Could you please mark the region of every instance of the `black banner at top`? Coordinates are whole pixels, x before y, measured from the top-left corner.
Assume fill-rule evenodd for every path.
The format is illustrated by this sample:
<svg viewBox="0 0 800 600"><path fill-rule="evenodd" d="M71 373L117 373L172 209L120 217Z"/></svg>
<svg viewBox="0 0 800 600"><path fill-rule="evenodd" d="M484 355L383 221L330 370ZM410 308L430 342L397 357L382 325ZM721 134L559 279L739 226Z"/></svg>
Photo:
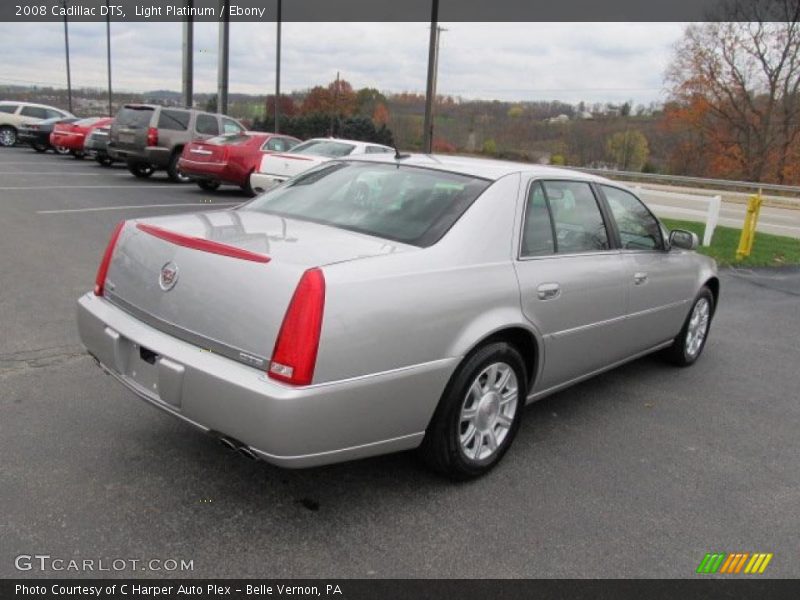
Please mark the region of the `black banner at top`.
<svg viewBox="0 0 800 600"><path fill-rule="evenodd" d="M442 22L667 22L736 20L735 6L744 2L763 6L757 21L789 21L800 0L281 0L281 20L289 22L423 22L430 21L434 2L438 2L438 20ZM228 19L233 22L269 22L277 19L279 0L1 0L0 5L0 22L53 22L67 19L78 22L105 21L149 22L182 21L190 17L197 21L207 22Z"/></svg>

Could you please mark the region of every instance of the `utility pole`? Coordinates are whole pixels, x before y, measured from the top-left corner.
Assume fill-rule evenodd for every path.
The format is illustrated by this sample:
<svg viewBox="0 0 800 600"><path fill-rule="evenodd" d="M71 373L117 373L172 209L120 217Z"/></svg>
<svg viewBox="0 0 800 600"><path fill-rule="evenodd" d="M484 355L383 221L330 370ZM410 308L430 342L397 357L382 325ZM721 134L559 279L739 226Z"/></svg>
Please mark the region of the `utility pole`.
<svg viewBox="0 0 800 600"><path fill-rule="evenodd" d="M229 63L229 15L227 11L222 15L222 19L219 24L219 42L218 75L217 112L222 113L227 113L228 105L228 87L229 79L228 75ZM220 0L220 4L221 10L226 10L226 0Z"/></svg>
<svg viewBox="0 0 800 600"><path fill-rule="evenodd" d="M186 0L186 5L188 9L188 14L185 18L183 25L182 56L182 88L183 102L185 106L191 108L193 105L193 16L191 16L194 0Z"/></svg>
<svg viewBox="0 0 800 600"><path fill-rule="evenodd" d="M335 118L337 121L339 117L338 112L338 100L340 81L340 74L338 70L335 82L334 95L334 105L333 112L331 116L330 135L332 138L334 135L334 130Z"/></svg>
<svg viewBox="0 0 800 600"><path fill-rule="evenodd" d="M424 124L423 137L423 153L432 153L433 133L433 103L435 99L436 70L437 64L438 40L438 18L439 0L432 0L431 27L429 45L428 67L426 93Z"/></svg>
<svg viewBox="0 0 800 600"><path fill-rule="evenodd" d="M281 36L282 0L277 0L277 10L276 21L277 33L276 56L276 72L275 91L274 114L274 132L279 134L280 92L280 80L281 58Z"/></svg>
<svg viewBox="0 0 800 600"><path fill-rule="evenodd" d="M107 67L108 89L108 115L113 117L112 100L112 74L111 57L110 34L110 10L108 10L107 15L106 29L107 45ZM106 7L109 8L109 0L106 0Z"/></svg>
<svg viewBox="0 0 800 600"><path fill-rule="evenodd" d="M68 110L71 114L73 112L72 93L71 84L70 61L69 49L68 26L68 19L66 15L67 0L63 0L63 6L65 10L64 23L65 46L66 64L68 99Z"/></svg>

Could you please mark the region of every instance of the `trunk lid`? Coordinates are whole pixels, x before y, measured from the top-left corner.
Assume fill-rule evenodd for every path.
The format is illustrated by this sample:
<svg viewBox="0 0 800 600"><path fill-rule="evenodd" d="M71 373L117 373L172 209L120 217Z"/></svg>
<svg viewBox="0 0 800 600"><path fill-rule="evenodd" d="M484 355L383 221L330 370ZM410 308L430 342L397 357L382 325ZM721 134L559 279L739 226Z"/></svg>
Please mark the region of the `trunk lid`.
<svg viewBox="0 0 800 600"><path fill-rule="evenodd" d="M221 145L212 143L195 141L186 146L183 153L184 157L195 162L206 163L221 163L226 161L227 157L226 147Z"/></svg>
<svg viewBox="0 0 800 600"><path fill-rule="evenodd" d="M124 150L137 150L146 146L148 130L155 111L153 107L147 106L125 106L119 111L111 128L110 138L114 145Z"/></svg>
<svg viewBox="0 0 800 600"><path fill-rule="evenodd" d="M116 245L106 281L105 292L107 299L150 325L203 348L256 367L265 369L291 298L303 273L313 267L400 251L410 251L416 248L332 227L243 210L171 216L128 222ZM216 247L201 249L205 241L244 251L260 257L269 257L267 262L215 253ZM163 231L200 240L188 247L141 229L137 225L155 226Z"/></svg>
<svg viewBox="0 0 800 600"><path fill-rule="evenodd" d="M281 178L290 178L324 162L331 160L330 158L322 156L306 155L287 153L273 153L271 154L265 154L262 159L259 171L266 174Z"/></svg>

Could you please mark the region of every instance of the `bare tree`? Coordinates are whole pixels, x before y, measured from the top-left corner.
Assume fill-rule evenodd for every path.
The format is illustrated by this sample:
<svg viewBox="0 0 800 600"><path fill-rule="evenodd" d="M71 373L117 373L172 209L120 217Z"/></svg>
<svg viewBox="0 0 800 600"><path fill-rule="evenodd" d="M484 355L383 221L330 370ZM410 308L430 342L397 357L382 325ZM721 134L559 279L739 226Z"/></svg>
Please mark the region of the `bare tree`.
<svg viewBox="0 0 800 600"><path fill-rule="evenodd" d="M677 47L667 74L673 100L693 107L702 114L693 119L693 126L703 128L704 138L711 142L709 150L720 153L731 163L737 165L741 175L753 181L768 179L783 182L800 134L800 0L735 0L724 4L723 21L689 25Z"/></svg>

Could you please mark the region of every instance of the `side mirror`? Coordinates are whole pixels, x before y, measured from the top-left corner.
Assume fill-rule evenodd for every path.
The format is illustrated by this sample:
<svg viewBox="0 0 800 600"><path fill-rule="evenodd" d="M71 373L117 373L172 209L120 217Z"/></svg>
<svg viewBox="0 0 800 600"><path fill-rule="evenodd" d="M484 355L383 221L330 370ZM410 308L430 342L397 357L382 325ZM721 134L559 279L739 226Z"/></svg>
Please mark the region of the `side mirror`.
<svg viewBox="0 0 800 600"><path fill-rule="evenodd" d="M669 247L675 247L687 250L695 250L699 244L699 238L695 233L685 230L678 229L670 231L669 237Z"/></svg>

